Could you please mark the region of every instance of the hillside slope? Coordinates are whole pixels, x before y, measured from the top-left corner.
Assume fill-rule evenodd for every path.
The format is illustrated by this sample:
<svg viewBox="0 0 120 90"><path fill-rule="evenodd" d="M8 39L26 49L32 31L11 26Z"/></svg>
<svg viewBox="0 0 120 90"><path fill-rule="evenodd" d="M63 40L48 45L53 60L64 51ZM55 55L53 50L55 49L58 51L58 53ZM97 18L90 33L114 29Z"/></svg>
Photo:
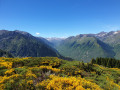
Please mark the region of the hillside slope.
<svg viewBox="0 0 120 90"><path fill-rule="evenodd" d="M100 36L96 36L105 43L109 44L110 46L114 48L114 52L116 53L115 57L116 59L120 59L120 31L110 31L112 32L104 33L104 35Z"/></svg>
<svg viewBox="0 0 120 90"><path fill-rule="evenodd" d="M58 52L54 49L43 42L42 40L35 37L28 33L20 31L14 31L0 30L0 49L7 51L11 53L15 56L24 57L28 56L33 57L38 57L51 56L55 57L59 56Z"/></svg>
<svg viewBox="0 0 120 90"><path fill-rule="evenodd" d="M80 35L75 37L70 37L64 40L57 48L60 53L60 54L64 55L68 57L70 57L74 59L82 61L81 60L83 60L85 62L87 62L91 60L91 58L102 57L114 57L115 54L112 47L111 47L107 44L106 44L98 39L94 37L88 36L84 36Z"/></svg>

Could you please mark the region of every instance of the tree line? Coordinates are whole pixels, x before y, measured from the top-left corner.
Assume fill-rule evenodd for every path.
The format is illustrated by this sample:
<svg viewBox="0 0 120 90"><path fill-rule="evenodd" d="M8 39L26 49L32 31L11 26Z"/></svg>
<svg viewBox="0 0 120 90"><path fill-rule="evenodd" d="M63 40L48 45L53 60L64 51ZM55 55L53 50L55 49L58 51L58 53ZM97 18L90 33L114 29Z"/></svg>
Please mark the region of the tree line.
<svg viewBox="0 0 120 90"><path fill-rule="evenodd" d="M120 60L119 60L112 58L107 58L97 57L95 60L94 57L91 61L92 64L97 64L102 65L106 67L113 68L120 68Z"/></svg>

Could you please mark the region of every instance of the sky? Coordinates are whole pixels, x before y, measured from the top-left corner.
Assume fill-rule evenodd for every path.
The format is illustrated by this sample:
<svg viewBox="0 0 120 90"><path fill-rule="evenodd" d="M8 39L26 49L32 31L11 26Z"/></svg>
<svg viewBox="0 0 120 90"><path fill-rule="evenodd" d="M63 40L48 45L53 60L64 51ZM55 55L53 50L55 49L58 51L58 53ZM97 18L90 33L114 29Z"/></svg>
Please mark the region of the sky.
<svg viewBox="0 0 120 90"><path fill-rule="evenodd" d="M120 0L0 0L0 30L11 30L9 31L18 30L25 31L35 36L48 37L60 37L64 38L65 37L74 36L79 34L98 33L102 31L106 31L105 32L120 30Z"/></svg>

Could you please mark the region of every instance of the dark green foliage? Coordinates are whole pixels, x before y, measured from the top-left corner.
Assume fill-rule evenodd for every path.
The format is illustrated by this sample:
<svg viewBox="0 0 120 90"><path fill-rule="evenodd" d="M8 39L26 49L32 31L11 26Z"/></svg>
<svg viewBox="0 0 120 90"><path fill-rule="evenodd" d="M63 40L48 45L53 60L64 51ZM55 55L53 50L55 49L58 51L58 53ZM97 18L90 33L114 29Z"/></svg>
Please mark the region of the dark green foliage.
<svg viewBox="0 0 120 90"><path fill-rule="evenodd" d="M79 61L79 65L75 65L82 70L87 71L88 72L93 71L93 65L90 63L85 63L81 62L81 64Z"/></svg>
<svg viewBox="0 0 120 90"><path fill-rule="evenodd" d="M113 67L117 68L120 68L120 60L117 60L113 58L103 58L99 57L101 58L92 59L91 62L93 64L97 64L102 65L106 67L115 68Z"/></svg>
<svg viewBox="0 0 120 90"><path fill-rule="evenodd" d="M27 71L27 69L25 68L15 68L15 73L20 74L25 74Z"/></svg>
<svg viewBox="0 0 120 90"><path fill-rule="evenodd" d="M94 58L92 58L91 62L92 64L96 62Z"/></svg>
<svg viewBox="0 0 120 90"><path fill-rule="evenodd" d="M7 71L7 69L3 69L1 70L0 71L0 76L4 76L6 71Z"/></svg>
<svg viewBox="0 0 120 90"><path fill-rule="evenodd" d="M0 57L13 57L11 54L7 52L0 49Z"/></svg>

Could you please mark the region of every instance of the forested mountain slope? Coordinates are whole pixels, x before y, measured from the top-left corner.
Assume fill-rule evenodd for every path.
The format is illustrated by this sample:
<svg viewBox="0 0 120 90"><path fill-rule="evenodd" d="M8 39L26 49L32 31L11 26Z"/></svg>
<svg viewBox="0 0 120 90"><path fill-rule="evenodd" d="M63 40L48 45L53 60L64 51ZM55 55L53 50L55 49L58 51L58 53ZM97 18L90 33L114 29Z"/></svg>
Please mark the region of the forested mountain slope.
<svg viewBox="0 0 120 90"><path fill-rule="evenodd" d="M88 62L90 59L98 57L114 57L115 54L112 47L105 43L94 37L88 36L77 36L75 37L70 37L64 40L57 48L60 53L60 54L73 58L77 60L83 60L84 62Z"/></svg>
<svg viewBox="0 0 120 90"><path fill-rule="evenodd" d="M0 49L7 51L13 54L14 56L25 57L31 56L32 57L38 57L43 56L41 57L48 56L52 56L56 57L59 56L59 53L54 49L45 43L40 39L37 38L26 32L18 31L14 31L0 30Z"/></svg>

